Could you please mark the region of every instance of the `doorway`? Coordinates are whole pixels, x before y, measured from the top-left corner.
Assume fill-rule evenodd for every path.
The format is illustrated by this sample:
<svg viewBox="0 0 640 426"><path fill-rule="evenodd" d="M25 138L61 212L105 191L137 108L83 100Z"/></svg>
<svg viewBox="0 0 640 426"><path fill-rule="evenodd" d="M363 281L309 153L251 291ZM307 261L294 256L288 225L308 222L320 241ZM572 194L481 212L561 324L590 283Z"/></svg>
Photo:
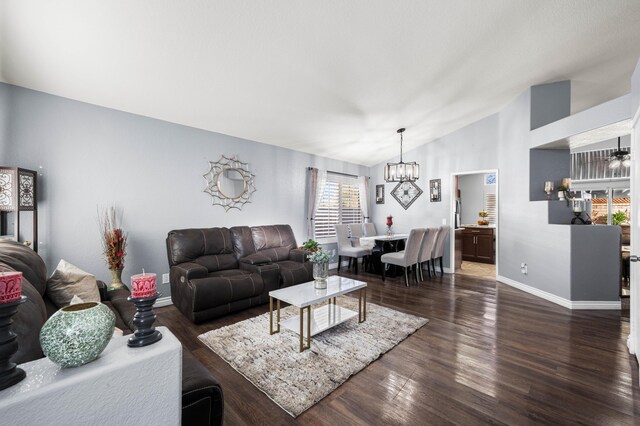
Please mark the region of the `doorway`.
<svg viewBox="0 0 640 426"><path fill-rule="evenodd" d="M451 201L452 223L454 230L450 251L451 267L452 273L496 280L498 272L497 264L498 242L498 213L499 191L498 169L453 173L451 179L452 196Z"/></svg>

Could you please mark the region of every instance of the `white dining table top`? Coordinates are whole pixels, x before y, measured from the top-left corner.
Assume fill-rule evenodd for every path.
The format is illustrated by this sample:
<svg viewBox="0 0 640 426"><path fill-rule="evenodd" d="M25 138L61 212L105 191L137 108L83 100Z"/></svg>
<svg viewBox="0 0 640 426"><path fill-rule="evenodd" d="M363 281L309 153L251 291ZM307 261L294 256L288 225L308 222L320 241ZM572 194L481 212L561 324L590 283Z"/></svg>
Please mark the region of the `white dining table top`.
<svg viewBox="0 0 640 426"><path fill-rule="evenodd" d="M390 236L386 235L382 235L362 237L360 239L361 244L363 243L379 241L392 241L403 240L408 238L409 234L403 233L397 233Z"/></svg>

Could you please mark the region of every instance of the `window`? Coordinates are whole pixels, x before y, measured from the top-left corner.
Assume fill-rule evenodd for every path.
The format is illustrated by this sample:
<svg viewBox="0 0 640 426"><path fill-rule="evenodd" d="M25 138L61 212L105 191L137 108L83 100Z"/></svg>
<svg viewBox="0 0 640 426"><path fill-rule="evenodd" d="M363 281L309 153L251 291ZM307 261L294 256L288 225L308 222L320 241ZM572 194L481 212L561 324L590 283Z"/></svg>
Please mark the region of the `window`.
<svg viewBox="0 0 640 426"><path fill-rule="evenodd" d="M318 188L317 212L314 219L314 238L319 239L336 237L335 230L333 225L338 224L362 223L363 219L360 204L360 197L358 181L356 177L342 175L329 172L323 188Z"/></svg>
<svg viewBox="0 0 640 426"><path fill-rule="evenodd" d="M496 223L497 206L496 201L496 193L487 193L483 195L485 196L484 204L484 210L488 212L488 217L486 218L489 222L491 224L495 225Z"/></svg>

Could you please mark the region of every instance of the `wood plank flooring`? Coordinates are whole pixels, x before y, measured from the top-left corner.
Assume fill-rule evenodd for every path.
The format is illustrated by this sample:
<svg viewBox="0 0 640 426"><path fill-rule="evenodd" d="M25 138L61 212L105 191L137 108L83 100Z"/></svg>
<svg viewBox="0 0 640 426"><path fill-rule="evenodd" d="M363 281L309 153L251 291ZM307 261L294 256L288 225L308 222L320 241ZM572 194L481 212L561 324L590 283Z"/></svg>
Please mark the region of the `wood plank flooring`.
<svg viewBox="0 0 640 426"><path fill-rule="evenodd" d="M629 333L628 311L572 311L494 281L459 275L446 275L406 287L399 278L389 279L384 283L374 275L360 272L357 276L341 270L341 275L355 277L369 282L367 301L431 319L428 324L343 384L335 391L296 419L292 418L220 358L197 340L197 335L268 311L268 304L195 326L172 306L158 309L158 324L167 326L219 380L223 386L225 402L225 425L259 424L290 424L329 425L366 424L408 425L431 424L592 424L611 425L640 424L640 389L638 385L638 366L634 357L628 354L626 340Z"/></svg>

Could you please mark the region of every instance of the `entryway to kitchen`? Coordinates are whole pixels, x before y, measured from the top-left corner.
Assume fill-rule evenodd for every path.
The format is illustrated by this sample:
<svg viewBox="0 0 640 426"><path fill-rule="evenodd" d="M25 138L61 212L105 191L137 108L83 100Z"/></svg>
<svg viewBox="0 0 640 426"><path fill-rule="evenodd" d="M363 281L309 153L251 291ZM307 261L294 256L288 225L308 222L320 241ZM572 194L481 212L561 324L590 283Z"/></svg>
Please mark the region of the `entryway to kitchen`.
<svg viewBox="0 0 640 426"><path fill-rule="evenodd" d="M496 279L497 275L496 263L498 222L498 175L497 170L484 170L452 174L453 197L451 210L453 215L451 222L454 226L454 238L451 247L451 257L455 274L471 276L488 279Z"/></svg>

